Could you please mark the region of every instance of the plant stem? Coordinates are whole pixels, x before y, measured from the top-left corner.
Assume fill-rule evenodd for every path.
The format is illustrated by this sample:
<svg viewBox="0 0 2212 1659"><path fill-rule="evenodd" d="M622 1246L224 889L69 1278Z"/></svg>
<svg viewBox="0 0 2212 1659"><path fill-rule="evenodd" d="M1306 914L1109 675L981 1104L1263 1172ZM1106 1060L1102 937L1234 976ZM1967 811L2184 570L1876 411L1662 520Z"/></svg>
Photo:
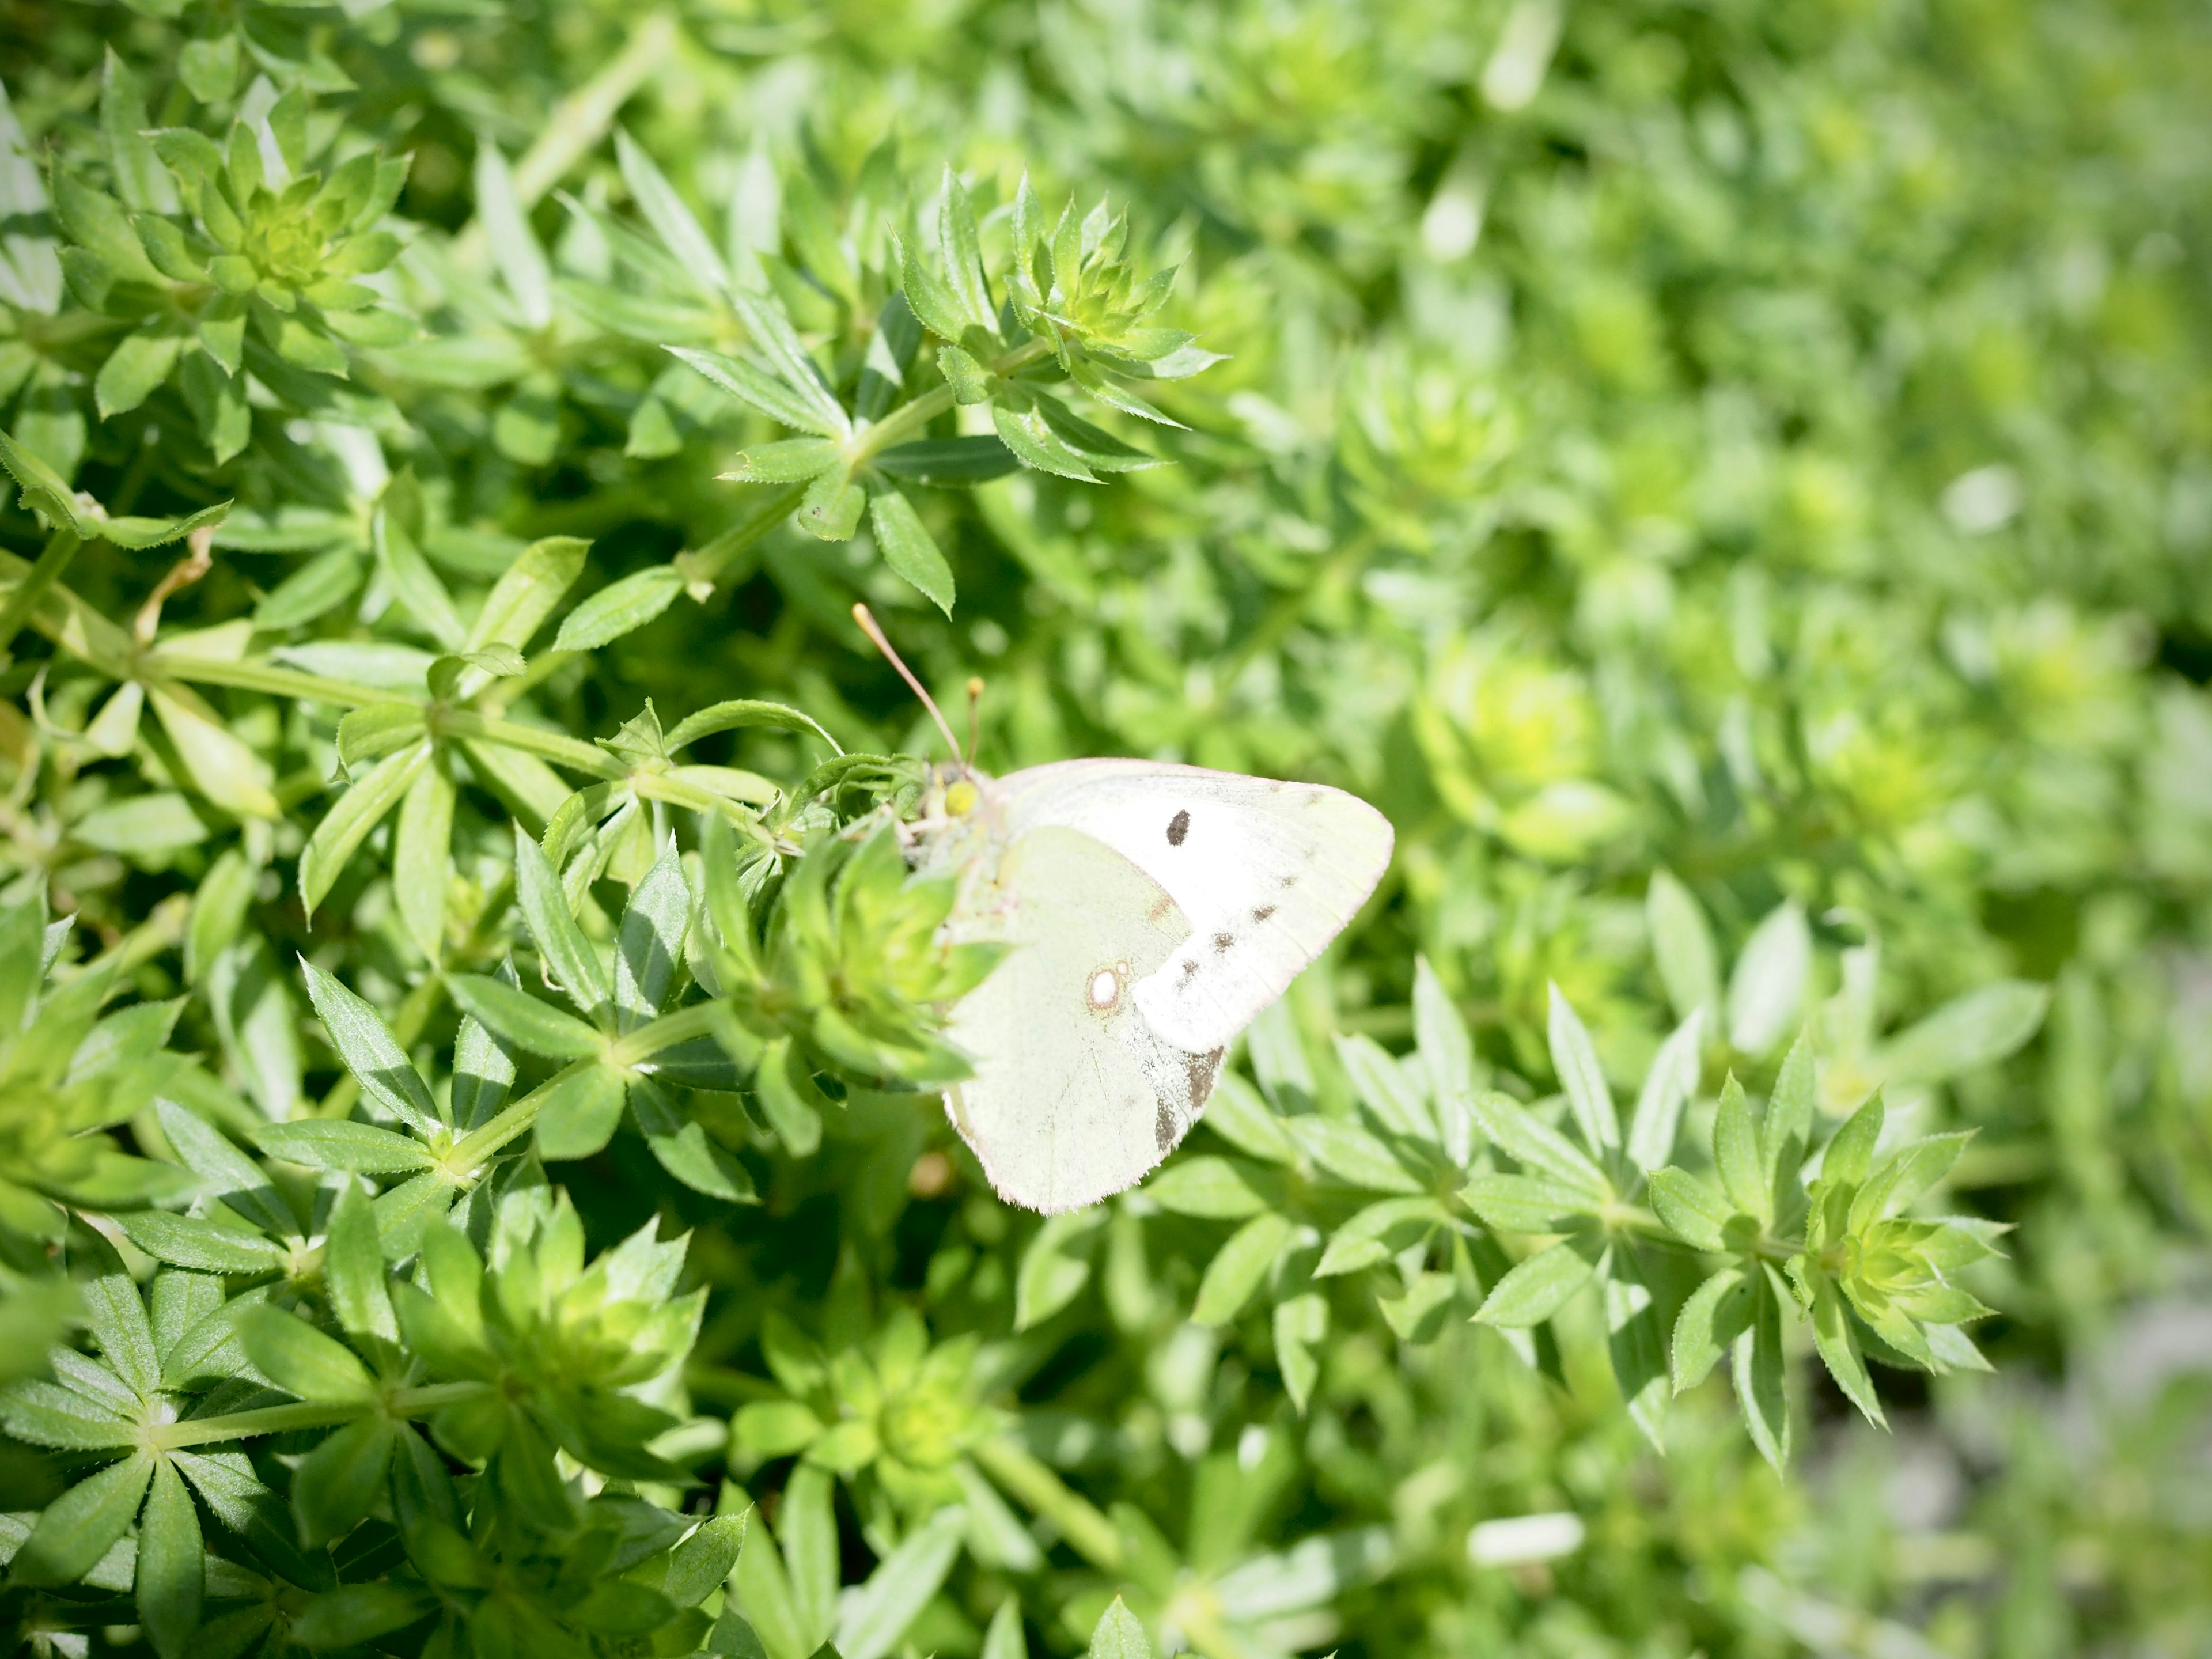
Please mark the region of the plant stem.
<svg viewBox="0 0 2212 1659"><path fill-rule="evenodd" d="M190 1419L156 1426L152 1436L157 1447L172 1449L354 1421L377 1408L372 1401L339 1403L301 1401L201 1419ZM386 1413L412 1419L477 1396L488 1385L479 1382L465 1381L394 1389L381 1403Z"/></svg>
<svg viewBox="0 0 2212 1659"><path fill-rule="evenodd" d="M615 782L627 779L629 769L616 757L589 743L470 709L447 708L438 713L434 723L438 736L477 739L534 754L555 763Z"/></svg>
<svg viewBox="0 0 2212 1659"><path fill-rule="evenodd" d="M884 421L858 434L849 453L855 469L866 465L876 455L920 431L931 421L954 407L955 399L951 386L945 383L891 412ZM1038 336L1000 356L988 367L993 374L1008 375L1052 354L1051 342Z"/></svg>
<svg viewBox="0 0 2212 1659"><path fill-rule="evenodd" d="M146 659L148 672L177 681L210 684L338 707L355 708L386 702L420 702L420 696L336 680L257 659L222 660L172 653L155 653Z"/></svg>
<svg viewBox="0 0 2212 1659"><path fill-rule="evenodd" d="M1010 1437L982 1441L972 1449L973 1459L996 1481L1035 1511L1053 1522L1073 1548L1095 1565L1109 1572L1119 1572L1124 1562L1119 1531L1107 1516L1071 1489L1047 1466Z"/></svg>
<svg viewBox="0 0 2212 1659"><path fill-rule="evenodd" d="M441 1160L448 1170L465 1177L503 1146L528 1130L556 1087L584 1066L599 1063L593 1059L574 1061L537 1088L504 1109L489 1122L461 1137Z"/></svg>
<svg viewBox="0 0 2212 1659"><path fill-rule="evenodd" d="M696 551L680 553L673 562L685 580L687 593L696 602L703 603L738 558L782 523L804 498L807 485L803 483L785 487L763 501L753 515L714 538Z"/></svg>
<svg viewBox="0 0 2212 1659"><path fill-rule="evenodd" d="M66 569L82 542L74 531L65 527L54 530L36 562L0 608L0 659L3 659L17 634Z"/></svg>
<svg viewBox="0 0 2212 1659"><path fill-rule="evenodd" d="M618 1039L611 1048L609 1056L614 1063L624 1066L639 1066L660 1051L700 1036L712 1035L715 1025L713 1003L698 1003L667 1013Z"/></svg>

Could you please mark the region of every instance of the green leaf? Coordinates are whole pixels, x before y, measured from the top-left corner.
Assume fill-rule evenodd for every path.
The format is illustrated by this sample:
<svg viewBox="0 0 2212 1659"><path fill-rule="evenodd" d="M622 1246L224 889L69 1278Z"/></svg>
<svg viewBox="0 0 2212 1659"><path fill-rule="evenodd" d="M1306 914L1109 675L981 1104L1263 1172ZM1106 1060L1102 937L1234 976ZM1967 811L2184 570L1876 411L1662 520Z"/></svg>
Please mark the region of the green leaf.
<svg viewBox="0 0 2212 1659"><path fill-rule="evenodd" d="M1467 1025L1451 996L1424 957L1416 956L1412 1004L1418 1053L1430 1079L1431 1101L1447 1156L1456 1164L1464 1167L1474 1153L1472 1102L1476 1085L1474 1052Z"/></svg>
<svg viewBox="0 0 2212 1659"><path fill-rule="evenodd" d="M564 618L553 647L558 651L592 651L647 624L663 613L684 588L684 578L674 565L653 565L616 581L586 599Z"/></svg>
<svg viewBox="0 0 2212 1659"><path fill-rule="evenodd" d="M1717 1252L1726 1247L1724 1230L1737 1211L1722 1194L1714 1191L1705 1182L1680 1169L1672 1166L1655 1172L1650 1178L1649 1193L1656 1213L1674 1236L1694 1249Z"/></svg>
<svg viewBox="0 0 2212 1659"><path fill-rule="evenodd" d="M1865 1181L1871 1170L1873 1156L1882 1131L1885 1112L1881 1093L1877 1090L1835 1133L1824 1151L1820 1176L1823 1183L1836 1186L1856 1187Z"/></svg>
<svg viewBox="0 0 2212 1659"><path fill-rule="evenodd" d="M1886 1427L1886 1420L1851 1325L1847 1303L1832 1278L1820 1272L1811 1275L1813 1331L1817 1351L1840 1389L1869 1421Z"/></svg>
<svg viewBox="0 0 2212 1659"><path fill-rule="evenodd" d="M556 1077L549 1086L535 1123L538 1155L550 1161L588 1158L604 1148L618 1124L626 1095L623 1075L604 1064L579 1064Z"/></svg>
<svg viewBox="0 0 2212 1659"><path fill-rule="evenodd" d="M1743 1054L1762 1055L1769 1052L1796 1024L1806 994L1812 965L1812 939L1802 906L1793 898L1784 902L1762 921L1747 940L1729 981L1727 996L1728 1039L1732 1047Z"/></svg>
<svg viewBox="0 0 2212 1659"><path fill-rule="evenodd" d="M1437 1131L1415 1075L1380 1045L1364 1035L1339 1033L1333 1040L1336 1054L1360 1101L1372 1116L1390 1133L1424 1142L1435 1142Z"/></svg>
<svg viewBox="0 0 2212 1659"><path fill-rule="evenodd" d="M1652 1060L1632 1115L1626 1149L1631 1166L1650 1174L1666 1164L1672 1155L1683 1110L1695 1090L1700 1075L1704 1014L1694 1009L1668 1038Z"/></svg>
<svg viewBox="0 0 2212 1659"><path fill-rule="evenodd" d="M633 891L617 929L613 995L617 1018L625 1030L651 1021L667 1001L683 959L693 898L672 840L669 842Z"/></svg>
<svg viewBox="0 0 2212 1659"><path fill-rule="evenodd" d="M769 295L738 291L729 295L732 306L744 324L754 346L811 418L789 423L844 442L851 434L850 419L830 390L817 364L800 341L780 301Z"/></svg>
<svg viewBox="0 0 2212 1659"><path fill-rule="evenodd" d="M1098 480L1079 455L1058 436L1039 408L1017 410L999 401L991 406L996 433L1024 466L1080 482L1095 483ZM951 353L939 352L940 365L945 365Z"/></svg>
<svg viewBox="0 0 2212 1659"><path fill-rule="evenodd" d="M446 904L453 872L451 842L456 795L454 784L443 768L434 762L419 769L402 801L393 842L393 896L411 940L434 965L443 957Z"/></svg>
<svg viewBox="0 0 2212 1659"><path fill-rule="evenodd" d="M116 1224L134 1245L156 1260L194 1271L254 1276L283 1269L289 1259L287 1250L256 1234L199 1218L149 1210L118 1215Z"/></svg>
<svg viewBox="0 0 2212 1659"><path fill-rule="evenodd" d="M81 1579L123 1535L136 1515L152 1474L153 1459L142 1450L76 1483L46 1507L13 1558L9 1582L20 1587L67 1586Z"/></svg>
<svg viewBox="0 0 2212 1659"><path fill-rule="evenodd" d="M1276 1362L1294 1410L1304 1415L1320 1374L1319 1352L1330 1326L1329 1304L1325 1296L1310 1291L1285 1297L1276 1307L1272 1322Z"/></svg>
<svg viewBox="0 0 2212 1659"><path fill-rule="evenodd" d="M830 420L817 410L811 400L793 392L779 380L750 362L714 352L669 345L667 351L717 386L754 410L787 425L843 442L848 434L842 420Z"/></svg>
<svg viewBox="0 0 2212 1659"><path fill-rule="evenodd" d="M1383 1262L1404 1249L1421 1243L1450 1223L1448 1214L1435 1200L1425 1197L1388 1200L1364 1207L1332 1235L1312 1276L1317 1279L1345 1274Z"/></svg>
<svg viewBox="0 0 2212 1659"><path fill-rule="evenodd" d="M835 1638L838 1651L847 1659L884 1659L946 1579L967 1530L965 1510L957 1506L942 1509L903 1539L863 1583L841 1601Z"/></svg>
<svg viewBox="0 0 2212 1659"><path fill-rule="evenodd" d="M660 170L625 131L617 127L615 137L618 168L634 201L680 267L708 287L726 291L731 288L730 274L713 243Z"/></svg>
<svg viewBox="0 0 2212 1659"><path fill-rule="evenodd" d="M1478 1175L1460 1189L1459 1199L1489 1226L1500 1231L1536 1234L1554 1231L1572 1218L1595 1212L1595 1201L1586 1189L1536 1176Z"/></svg>
<svg viewBox="0 0 2212 1659"><path fill-rule="evenodd" d="M389 1580L346 1584L315 1597L292 1621L289 1632L292 1641L308 1649L353 1648L416 1623L435 1606L428 1589Z"/></svg>
<svg viewBox="0 0 2212 1659"><path fill-rule="evenodd" d="M811 1156L820 1146L822 1127L819 1092L814 1087L803 1058L793 1049L788 1037L779 1037L767 1046L753 1077L757 1097L771 1128L790 1154L799 1158Z"/></svg>
<svg viewBox="0 0 2212 1659"><path fill-rule="evenodd" d="M325 1277L331 1307L341 1326L351 1335L397 1341L399 1334L386 1285L386 1262L370 1200L356 1186L350 1184L343 1188L331 1212L325 1243Z"/></svg>
<svg viewBox="0 0 2212 1659"><path fill-rule="evenodd" d="M1588 1032L1555 983L1549 986L1548 1043L1554 1069L1566 1094L1569 1106L1587 1147L1601 1156L1620 1146L1620 1131L1616 1110Z"/></svg>
<svg viewBox="0 0 2212 1659"><path fill-rule="evenodd" d="M893 447L878 453L871 463L886 476L934 486L945 487L983 483L1018 471L1020 464L1001 440L991 435L969 435L940 440L922 440Z"/></svg>
<svg viewBox="0 0 2212 1659"><path fill-rule="evenodd" d="M270 1155L312 1168L378 1175L411 1173L434 1167L434 1159L419 1139L362 1122L307 1121L262 1126L254 1130L256 1140Z"/></svg>
<svg viewBox="0 0 2212 1659"><path fill-rule="evenodd" d="M1029 1659L1018 1597L1010 1593L1002 1600L986 1632L980 1659Z"/></svg>
<svg viewBox="0 0 2212 1659"><path fill-rule="evenodd" d="M1525 1328L1546 1321L1593 1277L1590 1263L1570 1243L1560 1242L1519 1262L1493 1286L1474 1316L1476 1322L1502 1328Z"/></svg>
<svg viewBox="0 0 2212 1659"><path fill-rule="evenodd" d="M81 1293L88 1327L106 1364L142 1398L149 1399L161 1386L161 1367L152 1332L136 1284L125 1275L106 1275L83 1286Z"/></svg>
<svg viewBox="0 0 2212 1659"><path fill-rule="evenodd" d="M464 647L471 652L503 645L522 651L580 574L592 543L580 538L557 535L531 543L500 577L468 631Z"/></svg>
<svg viewBox="0 0 2212 1659"><path fill-rule="evenodd" d="M304 958L300 961L313 1005L340 1057L369 1102L422 1134L436 1133L441 1122L429 1091L380 1016L365 1001Z"/></svg>
<svg viewBox="0 0 2212 1659"><path fill-rule="evenodd" d="M1708 1376L1723 1355L1749 1327L1755 1304L1752 1287L1741 1269L1729 1267L1705 1279L1684 1303L1673 1330L1670 1355L1673 1389L1677 1395L1697 1386Z"/></svg>
<svg viewBox="0 0 2212 1659"><path fill-rule="evenodd" d="M780 1552L768 1525L756 1508L750 1515L734 1577L737 1604L771 1659L811 1659L824 1632L813 1632L801 1625Z"/></svg>
<svg viewBox="0 0 2212 1659"><path fill-rule="evenodd" d="M1647 889L1646 915L1658 969L1677 1020L1685 1023L1702 1013L1709 1022L1717 1016L1721 1000L1718 952L1703 910L1692 893L1664 868L1654 872Z"/></svg>
<svg viewBox="0 0 2212 1659"><path fill-rule="evenodd" d="M1117 1595L1094 1629L1088 1650L1089 1659L1154 1659L1154 1650L1144 1627Z"/></svg>
<svg viewBox="0 0 2212 1659"><path fill-rule="evenodd" d="M294 1476L292 1495L302 1544L312 1549L348 1534L367 1516L382 1492L399 1429L386 1418L369 1417L343 1426L328 1437L303 1460Z"/></svg>
<svg viewBox="0 0 2212 1659"><path fill-rule="evenodd" d="M950 615L955 599L955 582L950 566L908 497L895 489L881 489L871 494L868 499L871 524L877 544L890 568Z"/></svg>
<svg viewBox="0 0 2212 1659"><path fill-rule="evenodd" d="M721 481L750 483L776 483L805 482L842 464L845 456L842 444L825 438L804 438L755 446L736 454L729 470L717 475Z"/></svg>
<svg viewBox="0 0 2212 1659"><path fill-rule="evenodd" d="M482 1024L484 1028L524 1052L562 1060L592 1059L604 1053L607 1040L596 1028L525 993L520 988L486 975L459 974L447 976L446 984L457 1006Z"/></svg>
<svg viewBox="0 0 2212 1659"><path fill-rule="evenodd" d="M1538 1119L1511 1097L1492 1091L1475 1095L1472 1108L1480 1127L1497 1146L1528 1170L1601 1199L1610 1194L1610 1185L1600 1168L1579 1148Z"/></svg>
<svg viewBox="0 0 2212 1659"><path fill-rule="evenodd" d="M1091 1272L1091 1256L1104 1225L1104 1212L1095 1208L1049 1216L1024 1251L1015 1280L1015 1328L1019 1332L1040 1324L1068 1306L1089 1282Z"/></svg>
<svg viewBox="0 0 2212 1659"><path fill-rule="evenodd" d="M501 279L525 324L532 330L545 329L554 316L550 267L514 189L512 174L496 143L487 136L477 140L474 167L477 218Z"/></svg>
<svg viewBox="0 0 2212 1659"><path fill-rule="evenodd" d="M1786 1469L1791 1449L1792 1434L1786 1384L1786 1358L1783 1343L1782 1297L1771 1269L1761 1269L1753 1285L1753 1307L1747 1328L1736 1336L1732 1349L1732 1366L1737 1399L1755 1444L1778 1473Z"/></svg>
<svg viewBox="0 0 2212 1659"><path fill-rule="evenodd" d="M1234 1234L1215 1254L1202 1277L1190 1316L1193 1322L1203 1326L1224 1326L1234 1321L1249 1302L1290 1243L1297 1229L1288 1218L1271 1212L1256 1215Z"/></svg>
<svg viewBox="0 0 2212 1659"><path fill-rule="evenodd" d="M1765 1178L1759 1123L1741 1085L1731 1073L1723 1082L1713 1127L1714 1162L1729 1198L1738 1211L1757 1218L1763 1224L1772 1221L1771 1188Z"/></svg>
<svg viewBox="0 0 2212 1659"><path fill-rule="evenodd" d="M265 1305L247 1310L237 1321L240 1335L255 1365L275 1383L303 1401L368 1408L378 1396L375 1385L362 1363L349 1351L291 1312Z"/></svg>
<svg viewBox="0 0 2212 1659"><path fill-rule="evenodd" d="M1655 1449L1664 1451L1662 1429L1668 1389L1668 1364L1653 1294L1628 1244L1618 1241L1608 1248L1599 1267L1608 1340L1608 1353L1617 1382L1631 1417Z"/></svg>
<svg viewBox="0 0 2212 1659"><path fill-rule="evenodd" d="M1369 1132L1346 1120L1302 1115L1284 1120L1284 1126L1314 1164L1345 1184L1368 1190L1412 1194L1422 1190L1422 1183L1403 1165L1386 1144Z"/></svg>
<svg viewBox="0 0 2212 1659"><path fill-rule="evenodd" d="M740 1516L725 1515L705 1521L672 1551L661 1592L677 1607L694 1607L720 1588L733 1570L741 1549L746 1525Z"/></svg>
<svg viewBox="0 0 2212 1659"><path fill-rule="evenodd" d="M302 904L310 917L363 842L386 815L402 800L431 757L431 747L428 740L418 740L383 760L349 788L320 821L301 854L297 878Z"/></svg>
<svg viewBox="0 0 2212 1659"><path fill-rule="evenodd" d="M108 356L94 381L95 403L104 421L136 409L166 380L186 342L184 335L140 331L125 336Z"/></svg>
<svg viewBox="0 0 2212 1659"><path fill-rule="evenodd" d="M145 133L150 124L138 78L110 46L105 48L99 115L101 135L112 173L125 206L138 212L175 213L179 204L173 182Z"/></svg>
<svg viewBox="0 0 2212 1659"><path fill-rule="evenodd" d="M138 1533L135 1589L139 1620L161 1659L179 1659L200 1622L205 1578L205 1557L203 1534L197 1510L174 1465L165 1460L155 1465Z"/></svg>
<svg viewBox="0 0 2212 1659"><path fill-rule="evenodd" d="M601 962L573 917L562 884L539 846L517 824L514 833L516 899L532 937L555 981L581 1012L597 1021L609 1003L609 990Z"/></svg>
<svg viewBox="0 0 2212 1659"><path fill-rule="evenodd" d="M841 542L849 541L857 530L861 514L867 502L866 494L860 486L849 482L849 472L841 467L818 474L805 491L793 522L807 533L824 541Z"/></svg>
<svg viewBox="0 0 2212 1659"><path fill-rule="evenodd" d="M844 752L830 733L814 720L798 710L774 702L742 699L718 702L684 720L665 734L665 745L672 753L705 736L727 730L758 727L780 729L816 738L828 747L833 756L842 756Z"/></svg>
<svg viewBox="0 0 2212 1659"><path fill-rule="evenodd" d="M2006 1058L2025 1045L2041 1027L2050 1000L2050 988L2024 981L2003 980L1978 988L1948 1003L1883 1046L1875 1068L1895 1084L1934 1084L1971 1073Z"/></svg>
<svg viewBox="0 0 2212 1659"><path fill-rule="evenodd" d="M1152 1202L1174 1213L1212 1219L1244 1219L1267 1208L1264 1178L1256 1167L1241 1160L1208 1154L1178 1159L1148 1182L1143 1190Z"/></svg>

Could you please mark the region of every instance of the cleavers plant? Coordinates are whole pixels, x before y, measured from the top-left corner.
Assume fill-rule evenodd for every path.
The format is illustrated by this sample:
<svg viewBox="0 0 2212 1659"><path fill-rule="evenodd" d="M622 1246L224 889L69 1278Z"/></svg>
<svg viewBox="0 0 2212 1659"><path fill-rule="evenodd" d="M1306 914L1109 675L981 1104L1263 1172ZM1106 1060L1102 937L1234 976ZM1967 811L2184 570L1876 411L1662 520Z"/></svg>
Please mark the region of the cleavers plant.
<svg viewBox="0 0 2212 1659"><path fill-rule="evenodd" d="M2212 1168L2212 857L2206 149L2212 69L2201 19L2179 5L1575 6L1532 0L606 8L27 0L0 52L0 1620L34 1654L725 1655L746 1659L1675 1652L2193 1653L2212 1618L2193 1478ZM956 890L908 870L927 737L849 620L860 599L941 688L981 673L980 764L1126 752L1341 783L1391 815L1400 850L1370 914L1248 1033L1189 1145L1132 1193L1042 1220L1003 1206L943 1118L947 1012L997 961L944 937Z"/></svg>

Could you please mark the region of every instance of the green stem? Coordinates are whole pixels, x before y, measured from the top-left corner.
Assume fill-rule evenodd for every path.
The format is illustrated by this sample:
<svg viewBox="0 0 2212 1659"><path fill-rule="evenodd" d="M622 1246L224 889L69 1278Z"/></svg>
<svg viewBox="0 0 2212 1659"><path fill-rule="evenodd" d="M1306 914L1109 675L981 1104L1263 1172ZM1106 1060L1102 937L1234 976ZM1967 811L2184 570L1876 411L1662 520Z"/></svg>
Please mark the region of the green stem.
<svg viewBox="0 0 2212 1659"><path fill-rule="evenodd" d="M463 1136L441 1159L447 1169L465 1177L509 1142L528 1131L555 1088L585 1066L599 1063L595 1059L574 1061L518 1101L509 1105L487 1123Z"/></svg>
<svg viewBox="0 0 2212 1659"><path fill-rule="evenodd" d="M1123 1550L1118 1530L1106 1516L1065 1485L1052 1470L1011 1438L987 1440L974 1447L971 1456L992 1479L1036 1513L1052 1521L1072 1547L1098 1568L1117 1573L1123 1566Z"/></svg>
<svg viewBox="0 0 2212 1659"><path fill-rule="evenodd" d="M64 527L54 530L36 562L0 609L0 653L5 653L19 632L71 562L82 541L73 530Z"/></svg>
<svg viewBox="0 0 2212 1659"><path fill-rule="evenodd" d="M256 659L219 660L177 653L158 653L146 659L149 672L173 680L215 684L338 707L355 708L378 703L420 702L419 696L336 680Z"/></svg>
<svg viewBox="0 0 2212 1659"><path fill-rule="evenodd" d="M618 1039L610 1048L609 1060L618 1066L633 1066L647 1061L655 1054L699 1036L711 1035L714 1028L714 1004L702 1003L689 1006L661 1017Z"/></svg>
<svg viewBox="0 0 2212 1659"><path fill-rule="evenodd" d="M879 423L858 434L848 452L855 470L866 465L877 454L906 440L955 405L954 393L950 384L943 384L893 411ZM1038 336L997 357L988 367L992 374L1006 376L1053 354L1051 342Z"/></svg>
<svg viewBox="0 0 2212 1659"><path fill-rule="evenodd" d="M807 486L802 483L785 487L766 500L752 516L718 535L697 550L678 555L675 563L694 599L703 602L737 559L782 523L803 500Z"/></svg>
<svg viewBox="0 0 2212 1659"><path fill-rule="evenodd" d="M437 735L448 738L473 738L538 755L551 763L616 782L627 779L628 769L618 758L592 744L471 709L441 710L434 720Z"/></svg>
<svg viewBox="0 0 2212 1659"><path fill-rule="evenodd" d="M376 1402L361 1401L341 1403L301 1401L200 1419L190 1419L156 1426L153 1431L154 1444L166 1450L352 1422L377 1409ZM395 1389L381 1404L389 1415L417 1418L479 1395L487 1385L476 1382L459 1382Z"/></svg>

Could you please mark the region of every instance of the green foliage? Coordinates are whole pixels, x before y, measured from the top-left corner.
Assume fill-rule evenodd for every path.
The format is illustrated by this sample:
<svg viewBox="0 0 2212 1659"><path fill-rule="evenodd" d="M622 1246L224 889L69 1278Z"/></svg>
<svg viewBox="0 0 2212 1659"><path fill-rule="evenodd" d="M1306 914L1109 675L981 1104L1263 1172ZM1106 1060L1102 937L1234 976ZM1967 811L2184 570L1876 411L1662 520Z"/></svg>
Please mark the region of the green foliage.
<svg viewBox="0 0 2212 1659"><path fill-rule="evenodd" d="M768 1659L1609 1652L2194 1653L2212 1622L2201 1511L2212 848L2212 426L2204 20L2166 3L1567 8L1551 0L540 8L34 1L0 58L0 1623L35 1654L700 1654ZM908 867L935 738L851 623L867 602L933 688L984 675L977 765L1127 753L1341 784L1389 814L1398 853L1370 912L1246 1035L1188 1146L1109 1205L1041 1220L1001 1206L936 1100L968 1067L943 1032L998 947L945 941L957 887Z"/></svg>

